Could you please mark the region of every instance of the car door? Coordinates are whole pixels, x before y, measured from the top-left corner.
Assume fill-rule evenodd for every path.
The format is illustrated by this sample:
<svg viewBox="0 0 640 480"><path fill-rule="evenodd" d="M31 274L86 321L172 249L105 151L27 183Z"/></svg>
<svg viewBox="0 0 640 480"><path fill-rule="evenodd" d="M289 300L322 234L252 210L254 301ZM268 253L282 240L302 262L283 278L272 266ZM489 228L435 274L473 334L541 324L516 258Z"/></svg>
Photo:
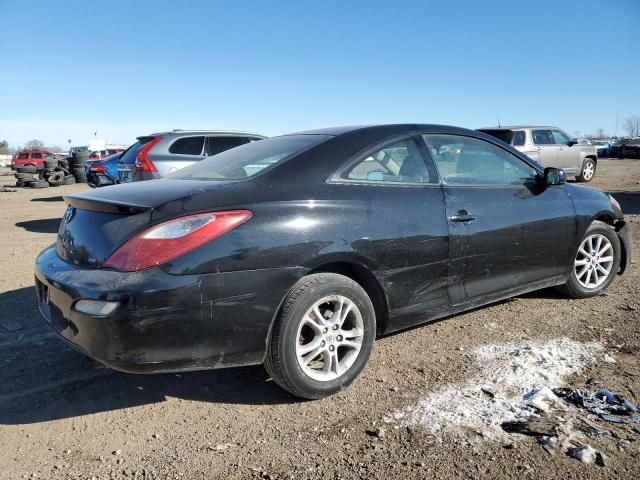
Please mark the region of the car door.
<svg viewBox="0 0 640 480"><path fill-rule="evenodd" d="M558 162L558 150L550 129L534 129L531 131L533 144L535 149L538 153L539 162L545 167L551 167L560 168Z"/></svg>
<svg viewBox="0 0 640 480"><path fill-rule="evenodd" d="M169 155L161 154L152 159L158 170L159 175L162 177L176 171L204 158L204 153L205 137L201 135L199 136L183 136L178 138L170 144L167 150Z"/></svg>
<svg viewBox="0 0 640 480"><path fill-rule="evenodd" d="M443 192L432 163L427 166L424 144L418 135L393 139L364 153L339 174L339 178L331 180L341 184L337 195L345 195L345 202L363 209L362 221L351 224L349 234L359 239L351 245L356 254L371 261L378 268L374 273L387 292L390 320L389 330L394 330L418 323L447 311L451 305L448 294L449 251Z"/></svg>
<svg viewBox="0 0 640 480"><path fill-rule="evenodd" d="M581 167L581 157L579 145L570 145L570 140L571 140L567 134L558 129L553 129L551 131L557 150L557 162L556 167L564 169L568 173L578 173Z"/></svg>
<svg viewBox="0 0 640 480"><path fill-rule="evenodd" d="M443 186L450 239L449 244L450 265L449 294L453 304L478 303L508 296L523 290L529 285L551 284L566 272L574 214L573 205L563 188L544 188L534 167L500 146L481 139L459 135L439 134L424 134L423 138L438 169Z"/></svg>

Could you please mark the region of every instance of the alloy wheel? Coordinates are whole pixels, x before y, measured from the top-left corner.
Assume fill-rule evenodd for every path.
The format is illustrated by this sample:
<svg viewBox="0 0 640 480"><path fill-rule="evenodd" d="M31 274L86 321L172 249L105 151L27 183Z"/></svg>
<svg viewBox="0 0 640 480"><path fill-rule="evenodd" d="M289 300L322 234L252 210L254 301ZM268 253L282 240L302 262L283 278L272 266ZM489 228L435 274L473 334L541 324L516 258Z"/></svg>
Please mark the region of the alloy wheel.
<svg viewBox="0 0 640 480"><path fill-rule="evenodd" d="M574 264L574 273L580 285L588 289L594 289L600 287L607 279L611 273L614 259L614 253L612 245L608 238L601 234L594 234L587 237L582 243L578 250Z"/></svg>
<svg viewBox="0 0 640 480"><path fill-rule="evenodd" d="M336 379L349 370L356 360L362 348L364 332L364 324L361 312L353 301L342 295L331 295L318 300L307 311L299 325L297 334L296 355L299 366L307 376L317 381L328 381Z"/></svg>
<svg viewBox="0 0 640 480"><path fill-rule="evenodd" d="M582 175L585 180L590 180L593 176L595 172L595 166L593 162L589 161L584 164Z"/></svg>

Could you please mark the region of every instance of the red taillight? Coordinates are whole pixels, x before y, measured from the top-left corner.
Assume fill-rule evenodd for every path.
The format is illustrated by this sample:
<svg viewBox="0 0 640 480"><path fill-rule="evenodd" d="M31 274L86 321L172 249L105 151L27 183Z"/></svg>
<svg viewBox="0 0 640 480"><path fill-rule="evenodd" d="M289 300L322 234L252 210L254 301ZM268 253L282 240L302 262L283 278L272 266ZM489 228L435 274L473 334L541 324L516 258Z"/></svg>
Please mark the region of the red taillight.
<svg viewBox="0 0 640 480"><path fill-rule="evenodd" d="M107 170L108 169L104 166L91 166L90 169L90 171L94 172L105 173Z"/></svg>
<svg viewBox="0 0 640 480"><path fill-rule="evenodd" d="M245 222L253 216L249 210L235 210L233 211L213 212L186 216L164 222L147 229L137 234L117 249L104 264L105 266L128 272L146 269L161 264L185 254L206 243L221 236Z"/></svg>
<svg viewBox="0 0 640 480"><path fill-rule="evenodd" d="M142 172L157 172L157 169L153 163L148 157L148 153L156 144L160 142L163 138L162 136L157 136L152 140L146 143L141 149L138 153L136 157L135 163L137 171Z"/></svg>

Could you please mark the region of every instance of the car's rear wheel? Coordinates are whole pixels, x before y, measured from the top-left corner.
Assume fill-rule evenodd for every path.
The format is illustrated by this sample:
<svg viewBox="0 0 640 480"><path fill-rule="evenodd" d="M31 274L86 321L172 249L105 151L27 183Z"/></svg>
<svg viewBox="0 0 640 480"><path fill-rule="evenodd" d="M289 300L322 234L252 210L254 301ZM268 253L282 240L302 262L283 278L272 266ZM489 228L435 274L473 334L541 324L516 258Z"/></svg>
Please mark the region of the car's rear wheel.
<svg viewBox="0 0 640 480"><path fill-rule="evenodd" d="M293 288L287 296L274 326L264 366L273 379L282 387L298 397L313 399L322 398L335 393L351 384L364 368L372 350L376 329L375 312L370 298L359 284L347 277L331 273L318 273L302 278Z"/></svg>
<svg viewBox="0 0 640 480"><path fill-rule="evenodd" d="M590 158L586 158L583 163L581 172L577 179L580 182L590 182L593 178L595 174L596 170L596 162Z"/></svg>
<svg viewBox="0 0 640 480"><path fill-rule="evenodd" d="M594 221L588 229L576 253L571 274L566 284L559 288L566 294L574 298L585 298L599 295L610 285L619 269L621 253L620 240L612 227L604 222Z"/></svg>

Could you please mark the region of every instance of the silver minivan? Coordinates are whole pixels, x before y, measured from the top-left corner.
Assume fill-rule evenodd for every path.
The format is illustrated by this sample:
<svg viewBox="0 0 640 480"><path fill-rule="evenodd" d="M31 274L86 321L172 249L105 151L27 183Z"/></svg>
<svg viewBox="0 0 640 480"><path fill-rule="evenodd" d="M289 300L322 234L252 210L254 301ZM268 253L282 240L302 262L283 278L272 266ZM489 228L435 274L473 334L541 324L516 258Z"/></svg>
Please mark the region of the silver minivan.
<svg viewBox="0 0 640 480"><path fill-rule="evenodd" d="M160 178L203 159L238 146L266 138L259 134L243 132L198 130L174 130L170 132L158 133L138 137L137 142L130 147L121 155L118 165L118 175L120 183L155 179Z"/></svg>
<svg viewBox="0 0 640 480"><path fill-rule="evenodd" d="M506 127L492 127L477 129L482 132L498 138L546 167L562 168L568 176L575 176L577 181L590 182L595 174L597 163L597 152L595 146L579 144L577 140L572 138L559 128L547 126L510 126Z"/></svg>

